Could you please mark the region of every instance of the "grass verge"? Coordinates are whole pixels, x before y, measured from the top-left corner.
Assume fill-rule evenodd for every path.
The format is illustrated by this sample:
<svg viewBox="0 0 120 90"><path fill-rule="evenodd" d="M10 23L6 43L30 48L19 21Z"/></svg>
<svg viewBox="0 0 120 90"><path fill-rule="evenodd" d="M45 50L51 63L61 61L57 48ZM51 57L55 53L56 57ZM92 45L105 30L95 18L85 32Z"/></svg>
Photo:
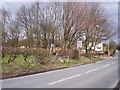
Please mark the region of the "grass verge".
<svg viewBox="0 0 120 90"><path fill-rule="evenodd" d="M62 68L76 66L84 64L92 63L98 61L103 60L100 58L94 58L90 59L88 58L82 57L78 60L71 59L67 60L64 59L64 61L63 59L61 63L61 60L56 60L56 59L54 60L58 62L55 62L48 65L43 65L38 63L34 61L34 57L33 56L29 56L27 59L27 63L25 60L24 62L24 57L22 57L21 55L17 57L15 61L11 63L7 63L9 58L9 56L7 56L0 60L1 63L2 61L2 78L8 78L16 76L24 75L28 75L29 74L41 72L51 70Z"/></svg>

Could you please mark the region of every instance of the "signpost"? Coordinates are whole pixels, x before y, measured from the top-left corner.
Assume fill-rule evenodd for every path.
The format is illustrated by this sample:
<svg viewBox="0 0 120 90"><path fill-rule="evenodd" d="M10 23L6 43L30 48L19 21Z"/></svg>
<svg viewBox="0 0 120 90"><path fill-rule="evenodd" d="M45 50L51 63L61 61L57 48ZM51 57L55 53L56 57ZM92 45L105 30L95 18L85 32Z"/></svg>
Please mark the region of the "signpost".
<svg viewBox="0 0 120 90"><path fill-rule="evenodd" d="M80 58L80 52L81 54L80 50L82 47L82 41L77 41L77 47L79 55L79 60Z"/></svg>

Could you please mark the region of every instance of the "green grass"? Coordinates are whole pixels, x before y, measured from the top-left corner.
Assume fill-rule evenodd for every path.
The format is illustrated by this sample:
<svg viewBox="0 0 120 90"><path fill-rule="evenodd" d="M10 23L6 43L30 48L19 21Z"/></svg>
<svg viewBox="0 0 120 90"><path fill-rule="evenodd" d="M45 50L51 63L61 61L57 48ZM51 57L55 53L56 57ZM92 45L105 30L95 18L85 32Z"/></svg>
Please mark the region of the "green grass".
<svg viewBox="0 0 120 90"><path fill-rule="evenodd" d="M94 58L91 59L91 60L88 58L80 58L80 60L76 60L72 59L68 61L70 62L63 62L65 63L61 62L60 62L62 66L67 66L68 67L76 65L84 64L89 63L92 61L99 61L103 59L99 58L94 57Z"/></svg>
<svg viewBox="0 0 120 90"><path fill-rule="evenodd" d="M16 72L16 68L13 66L9 65L5 66L3 64L2 71L4 73L8 73L12 74L12 73Z"/></svg>
<svg viewBox="0 0 120 90"><path fill-rule="evenodd" d="M24 62L24 57L21 55L19 55L15 60L14 62L17 63L24 63L25 61ZM1 62L2 60L2 64L7 64L9 59L9 58L8 54L7 56L0 60ZM28 56L27 61L29 62L33 62L34 57L32 56Z"/></svg>
<svg viewBox="0 0 120 90"><path fill-rule="evenodd" d="M1 60L2 64L4 64L8 63L9 56L7 56L2 59Z"/></svg>
<svg viewBox="0 0 120 90"><path fill-rule="evenodd" d="M34 60L34 56L29 56L26 61L24 61L24 57L21 55L19 55L15 60L14 62L10 63L8 63L9 56L7 56L0 60L2 63L2 70L0 70L4 73L7 73L11 75L25 73L23 72L28 72L37 70L41 69L43 65L40 64L35 62L34 62L33 58Z"/></svg>
<svg viewBox="0 0 120 90"><path fill-rule="evenodd" d="M70 67L69 66L79 65L81 62L81 60L78 60L70 59L69 62L63 62L65 63L61 62L60 61L61 65L66 66Z"/></svg>
<svg viewBox="0 0 120 90"><path fill-rule="evenodd" d="M83 57L82 59L82 56L80 60L78 60L70 59L69 62L61 62L60 60L52 59L55 60L53 65L52 63L50 67L48 67L46 66L38 63L34 60L34 56L29 56L26 61L24 61L24 57L21 55L19 55L15 60L14 62L10 63L8 63L9 56L4 57L1 61L0 59L0 62L2 62L2 72L4 73L3 75L7 73L7 74L12 75L18 74L31 72L32 71L36 71L34 72L42 70L46 68L48 69L64 67L69 67L82 64L90 63L92 61L99 61L102 59L100 58L92 58L92 60L91 60L88 58Z"/></svg>
<svg viewBox="0 0 120 90"><path fill-rule="evenodd" d="M24 61L24 57L20 55L21 56L18 56L15 60L16 63L23 63Z"/></svg>
<svg viewBox="0 0 120 90"><path fill-rule="evenodd" d="M103 60L101 58L95 57L93 58L92 59L92 60L97 61Z"/></svg>

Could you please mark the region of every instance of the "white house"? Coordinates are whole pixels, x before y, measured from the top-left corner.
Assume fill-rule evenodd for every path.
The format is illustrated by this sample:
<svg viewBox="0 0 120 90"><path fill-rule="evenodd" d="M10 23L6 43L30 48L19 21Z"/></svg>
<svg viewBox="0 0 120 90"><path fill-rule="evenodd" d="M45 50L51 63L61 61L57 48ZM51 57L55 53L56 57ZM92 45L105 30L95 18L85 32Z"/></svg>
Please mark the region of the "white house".
<svg viewBox="0 0 120 90"><path fill-rule="evenodd" d="M103 52L103 43L99 43L99 44L95 46L95 51L102 52Z"/></svg>
<svg viewBox="0 0 120 90"><path fill-rule="evenodd" d="M94 47L92 47L92 50L94 50L98 52L103 52L103 43L102 42L98 44ZM83 41L77 41L77 48L82 48L83 47L82 42ZM90 43L88 49L89 49L92 44L93 43ZM86 50L81 50L84 51Z"/></svg>

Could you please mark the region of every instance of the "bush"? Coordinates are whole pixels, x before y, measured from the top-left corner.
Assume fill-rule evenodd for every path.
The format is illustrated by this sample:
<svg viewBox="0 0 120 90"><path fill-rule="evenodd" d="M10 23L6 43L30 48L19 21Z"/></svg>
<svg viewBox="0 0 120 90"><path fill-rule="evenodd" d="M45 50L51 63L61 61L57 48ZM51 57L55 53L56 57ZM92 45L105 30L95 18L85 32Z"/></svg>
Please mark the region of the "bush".
<svg viewBox="0 0 120 90"><path fill-rule="evenodd" d="M7 53L7 49L6 48L2 48L2 55L1 59L4 58Z"/></svg>
<svg viewBox="0 0 120 90"><path fill-rule="evenodd" d="M9 58L8 63L12 62L16 59L18 55L23 55L24 59L24 61L27 61L28 56L34 55L33 56L35 57L35 61L38 63L42 64L46 64L49 63L49 50L45 49L31 48L21 48L23 49L19 48L6 48L8 49L3 49L2 54L3 52L3 57L2 55L3 59L5 55L9 55Z"/></svg>
<svg viewBox="0 0 120 90"><path fill-rule="evenodd" d="M69 55L69 59L79 59L79 53L77 49L71 49L67 51L63 49L63 50L60 51L57 55L58 59L59 57L64 58L68 58Z"/></svg>
<svg viewBox="0 0 120 90"><path fill-rule="evenodd" d="M18 56L19 55L18 50L17 48L9 48L7 52L7 55L9 55L9 58L8 63L15 61L15 60Z"/></svg>
<svg viewBox="0 0 120 90"><path fill-rule="evenodd" d="M117 48L120 52L120 44L119 45L118 43Z"/></svg>
<svg viewBox="0 0 120 90"><path fill-rule="evenodd" d="M67 51L63 49L57 53L57 58L61 57L62 58L67 58L69 54L67 53L69 52L65 52Z"/></svg>
<svg viewBox="0 0 120 90"><path fill-rule="evenodd" d="M115 55L116 50L117 46L115 41L110 41L109 44L110 55L113 56Z"/></svg>
<svg viewBox="0 0 120 90"><path fill-rule="evenodd" d="M72 49L70 50L69 51L69 58L72 59L79 59L79 53L77 49Z"/></svg>
<svg viewBox="0 0 120 90"><path fill-rule="evenodd" d="M34 52L35 59L37 63L44 64L48 64L50 62L49 55L49 50L45 49L34 49L33 53Z"/></svg>
<svg viewBox="0 0 120 90"><path fill-rule="evenodd" d="M23 59L26 61L27 57L33 55L36 62L42 64L47 64L49 60L48 56L49 58L49 50L45 49L40 49L42 48L38 49L40 48L25 48L20 50L19 49L19 54L20 54L24 55L22 56L26 58Z"/></svg>
<svg viewBox="0 0 120 90"><path fill-rule="evenodd" d="M110 52L110 56L114 56L116 52L116 50L111 50Z"/></svg>

